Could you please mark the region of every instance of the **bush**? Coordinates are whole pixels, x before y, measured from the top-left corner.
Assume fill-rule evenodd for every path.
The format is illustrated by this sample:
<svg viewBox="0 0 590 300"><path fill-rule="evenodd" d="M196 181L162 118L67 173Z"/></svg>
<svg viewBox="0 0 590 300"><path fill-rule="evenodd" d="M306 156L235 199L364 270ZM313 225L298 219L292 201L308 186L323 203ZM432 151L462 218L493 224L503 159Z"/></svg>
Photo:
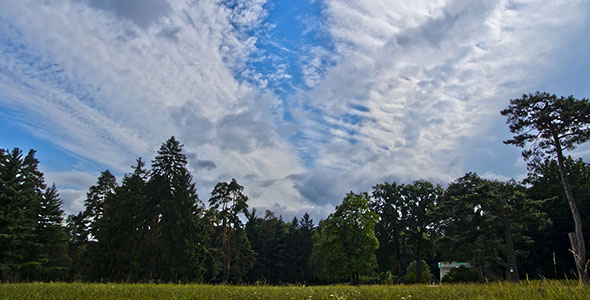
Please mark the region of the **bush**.
<svg viewBox="0 0 590 300"><path fill-rule="evenodd" d="M379 284L380 282L379 277L376 276L378 275L360 275L358 284L363 285L372 285Z"/></svg>
<svg viewBox="0 0 590 300"><path fill-rule="evenodd" d="M450 283L471 282L478 282L479 278L476 271L471 268L467 268L464 266L460 266L459 268L455 268L451 270L448 274L443 277L442 282L445 283Z"/></svg>
<svg viewBox="0 0 590 300"><path fill-rule="evenodd" d="M386 271L388 272L384 272L380 273L379 278L379 283L382 284L387 285L396 284L400 282L400 278L398 276L394 275L393 275L391 271Z"/></svg>
<svg viewBox="0 0 590 300"><path fill-rule="evenodd" d="M417 264L416 261L414 261L408 266L406 275L403 276L403 282L406 283L415 283L417 282L416 275L416 268ZM422 265L422 278L421 283L430 283L432 279L433 276L431 271L427 263L423 260L421 261Z"/></svg>

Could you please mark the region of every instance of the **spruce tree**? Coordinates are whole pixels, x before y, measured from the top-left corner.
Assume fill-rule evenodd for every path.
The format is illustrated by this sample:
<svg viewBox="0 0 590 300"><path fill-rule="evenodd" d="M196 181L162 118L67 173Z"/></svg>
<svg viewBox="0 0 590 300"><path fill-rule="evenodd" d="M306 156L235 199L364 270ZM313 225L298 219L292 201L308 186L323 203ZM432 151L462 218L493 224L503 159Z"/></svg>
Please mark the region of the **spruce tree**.
<svg viewBox="0 0 590 300"><path fill-rule="evenodd" d="M88 279L97 281L108 280L110 271L109 266L103 263L109 259L109 247L108 242L109 236L105 229L106 225L106 221L103 216L109 214L109 209L106 204L111 200L108 199L114 197L117 186L116 177L108 170L104 170L97 179L97 184L90 187L85 201L84 222L88 236L86 254L90 260L89 268L85 273Z"/></svg>
<svg viewBox="0 0 590 300"><path fill-rule="evenodd" d="M86 274L90 267L90 262L86 254L88 249L89 241L88 225L85 219L84 212L80 212L75 215L69 215L66 220L66 231L68 239L68 244L67 253L70 260L69 272L68 277L72 280L81 280L87 278Z"/></svg>
<svg viewBox="0 0 590 300"><path fill-rule="evenodd" d="M105 199L105 208L103 219L103 232L99 241L106 255L103 264L107 266L107 278L112 281L135 281L141 279L141 251L145 247L144 238L147 234L147 228L143 211L147 204L146 186L147 182L147 173L144 169L145 163L139 158L131 174L126 174L120 187L116 188L113 196Z"/></svg>
<svg viewBox="0 0 590 300"><path fill-rule="evenodd" d="M0 154L1 161L0 165L0 246L0 279L3 281L11 281L19 279L20 269L21 264L24 258L22 251L27 233L27 222L22 205L22 190L21 192L22 178L20 175L22 163L22 152L17 147L11 151L1 149Z"/></svg>
<svg viewBox="0 0 590 300"><path fill-rule="evenodd" d="M39 162L35 156L36 151L31 149L23 159L21 150L15 148L10 152L0 149L0 280L5 281L36 280L50 280L59 274L63 276L68 264L68 260L65 249L65 237L62 225L63 219L62 203L54 186L46 189L43 173L39 171Z"/></svg>
<svg viewBox="0 0 590 300"><path fill-rule="evenodd" d="M202 268L199 264L203 258L202 249L199 245L201 241L200 233L196 231L196 224L202 209L202 204L197 195L195 185L192 181L192 176L188 170L186 157L182 150L183 146L172 136L161 147L152 163L151 177L147 187L150 193L150 204L154 209L150 218L153 232L151 241L151 245L156 251L150 253L149 272L152 279L179 281L194 281L202 278Z"/></svg>
<svg viewBox="0 0 590 300"><path fill-rule="evenodd" d="M63 225L64 221L64 213L62 209L63 202L59 197L55 184L45 190L40 204L37 224L35 234L37 241L41 247L38 254L39 258L42 263L42 271L35 279L47 281L56 280L63 280L67 278L67 271L70 263L70 259L67 255L67 236Z"/></svg>
<svg viewBox="0 0 590 300"><path fill-rule="evenodd" d="M20 251L24 256L24 260L22 263L22 275L25 279L32 280L37 279L43 271L43 265L48 260L41 254L42 250L45 246L41 238L36 230L38 226L39 218L41 211L41 204L43 201L43 194L46 187L43 175L38 168L39 162L35 156L36 151L31 149L24 158L20 174L22 182L20 189L20 205L24 213L26 225L26 232L24 233L22 247Z"/></svg>

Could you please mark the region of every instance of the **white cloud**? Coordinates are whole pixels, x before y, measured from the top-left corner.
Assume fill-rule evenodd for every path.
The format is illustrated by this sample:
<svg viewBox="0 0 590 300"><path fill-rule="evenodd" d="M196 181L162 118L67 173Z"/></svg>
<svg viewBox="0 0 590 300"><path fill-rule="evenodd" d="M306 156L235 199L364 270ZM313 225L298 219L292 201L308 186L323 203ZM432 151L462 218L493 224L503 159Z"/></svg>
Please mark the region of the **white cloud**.
<svg viewBox="0 0 590 300"><path fill-rule="evenodd" d="M296 154L277 132L274 111L278 103L275 97L235 78L233 72L240 69L253 49L255 38L244 33L259 25L266 12L261 8L265 1L240 2L231 8L212 2L176 1L168 4L154 0L151 7L167 6L163 14L129 8L136 2L123 4L112 2L100 4L74 1L58 2L24 1L3 3L0 25L7 40L26 47L8 49L0 59L0 104L20 112L21 121L38 137L48 139L74 154L99 162L121 173L127 172L138 155L149 161L162 142L171 135L178 135L187 152L195 154L200 160L191 165L199 168L199 161L210 167L194 170L200 194L206 200L213 184L219 180L241 179L253 173L247 189L260 196L253 203L269 202L284 205L298 197L289 184L275 184L263 190L258 184L265 181L283 178L294 172L301 172ZM46 172L48 179L68 188L60 190L70 209L80 209L79 197L94 182L79 174ZM4 42L1 47L10 48Z"/></svg>
<svg viewBox="0 0 590 300"><path fill-rule="evenodd" d="M503 175L492 173L494 172L487 172L483 174L482 173L481 177L487 179L491 180L506 181L510 180L511 178L508 177Z"/></svg>
<svg viewBox="0 0 590 300"><path fill-rule="evenodd" d="M84 210L84 201L86 197L86 192L81 190L70 189L64 188L59 189L60 198L63 200L64 204L63 208L66 215L75 214L79 212Z"/></svg>
<svg viewBox="0 0 590 300"><path fill-rule="evenodd" d="M381 180L413 181L420 178L446 183L463 174L466 141L487 131L509 99L519 95L540 80L562 48L588 20L586 1L430 1L327 0L323 11L325 20L312 22L324 26L334 48L315 46L296 53L306 53L300 58L303 86L296 94L279 100L267 86L268 81L285 82L293 78L283 60L265 75L250 64L261 32L267 32L274 25L264 24L266 0L235 1L231 7L213 1L90 1L22 1L4 1L0 13L0 105L12 111L26 129L74 154L101 163L119 173L127 172L138 155L149 161L162 142L174 134L185 144L201 198L206 202L215 183L236 177L251 197L251 206L278 209L288 215L310 210L316 216L325 216L347 191L364 192ZM89 174L46 171L47 177L66 187L60 190L70 212L80 208L87 185L92 185ZM283 53L294 53L280 44L281 39L271 39ZM284 111L293 119L283 120Z"/></svg>
<svg viewBox="0 0 590 300"><path fill-rule="evenodd" d="M47 184L50 185L54 183L60 183L64 184L67 183L67 187L78 189L86 189L90 186L95 184L97 181L98 174L93 174L85 172L79 171L70 171L58 172L44 171L44 177Z"/></svg>
<svg viewBox="0 0 590 300"><path fill-rule="evenodd" d="M462 1L412 1L407 3L386 1L333 0L327 2L326 14L329 19L329 31L334 39L339 57L337 65L328 69L323 80L301 96L322 111L323 126L318 129L317 123L304 129L311 136L329 125L329 133L312 147L318 149L317 168L338 168L337 178L353 178L351 187L363 186L359 181L369 176L374 182L386 177L408 182L420 178L446 183L466 172L463 162L467 149L461 148L465 141L486 132L510 98L520 95L537 82L543 79L543 73L550 65L551 60L572 36L568 33L585 25L587 6L584 1L488 1L484 2ZM499 139L498 146L503 146Z"/></svg>

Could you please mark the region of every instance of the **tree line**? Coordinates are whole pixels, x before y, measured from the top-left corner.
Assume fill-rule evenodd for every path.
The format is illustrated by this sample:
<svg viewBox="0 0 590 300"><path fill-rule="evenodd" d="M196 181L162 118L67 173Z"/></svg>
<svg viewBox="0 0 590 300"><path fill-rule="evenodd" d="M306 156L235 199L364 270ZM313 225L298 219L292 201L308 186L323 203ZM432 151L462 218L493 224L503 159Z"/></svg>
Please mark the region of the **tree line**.
<svg viewBox="0 0 590 300"><path fill-rule="evenodd" d="M544 93L535 93L514 100L502 114L507 116L514 138L505 142L525 147L525 142L534 145L525 149L525 157L529 163L529 174L522 182L489 180L470 172L445 186L421 180L410 183L385 182L375 184L370 192L348 193L332 214L315 224L307 213L288 221L268 210L262 215L250 208L243 187L234 179L216 184L206 203L199 197L180 142L174 136L162 144L150 167L140 158L119 183L109 170L103 171L88 191L82 212L65 217L57 188L46 185L33 149L25 157L20 149L0 149L0 281L25 281L170 282L305 284L349 282L354 283L407 283L435 281L438 261L459 261L471 263L473 269L456 269L444 280L453 281L518 280L522 278L558 278L584 276L585 249L589 242L581 232L590 228L590 163L562 155L563 150L569 150L590 139L590 105L587 99L561 98Z"/></svg>

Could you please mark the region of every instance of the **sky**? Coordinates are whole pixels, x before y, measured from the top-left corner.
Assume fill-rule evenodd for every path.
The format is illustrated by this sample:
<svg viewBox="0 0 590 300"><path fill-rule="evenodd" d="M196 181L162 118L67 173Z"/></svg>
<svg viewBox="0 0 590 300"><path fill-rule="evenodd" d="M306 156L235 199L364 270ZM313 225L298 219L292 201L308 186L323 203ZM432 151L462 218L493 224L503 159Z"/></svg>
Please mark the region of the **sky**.
<svg viewBox="0 0 590 300"><path fill-rule="evenodd" d="M161 144L172 135L182 142L201 200L207 202L214 184L234 178L245 187L250 206L262 211L269 209L288 219L308 211L315 220L326 217L348 192L370 192L372 186L383 181L409 183L420 178L444 185L472 170L489 179L522 179L528 171L518 148L501 143L512 136L500 112L513 99L538 90L578 98L590 98L590 2L586 0L489 0L485 1L447 0L296 0L288 1L254 0L189 1L179 0L0 0L0 148L36 149L47 184L56 183L68 214L82 210L86 193L102 170L110 169L120 180L139 156L150 162ZM582 145L570 155L590 159L590 146Z"/></svg>

